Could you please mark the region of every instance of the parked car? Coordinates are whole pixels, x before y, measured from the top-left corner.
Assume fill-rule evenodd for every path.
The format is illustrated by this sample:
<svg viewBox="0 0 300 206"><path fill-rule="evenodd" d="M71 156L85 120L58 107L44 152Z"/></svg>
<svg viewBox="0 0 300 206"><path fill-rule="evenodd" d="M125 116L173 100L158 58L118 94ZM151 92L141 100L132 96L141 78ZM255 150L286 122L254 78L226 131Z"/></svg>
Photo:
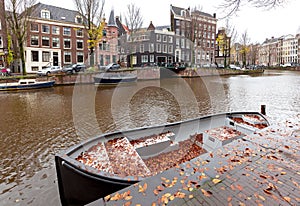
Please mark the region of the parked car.
<svg viewBox="0 0 300 206"><path fill-rule="evenodd" d="M121 68L119 64L115 63L110 63L112 64L108 64L105 69L105 71L112 70L116 70Z"/></svg>
<svg viewBox="0 0 300 206"><path fill-rule="evenodd" d="M230 64L229 67L230 69L237 70L241 70L241 68L240 67L233 64Z"/></svg>
<svg viewBox="0 0 300 206"><path fill-rule="evenodd" d="M10 69L8 68L0 67L0 75L3 76L9 76L10 74Z"/></svg>
<svg viewBox="0 0 300 206"><path fill-rule="evenodd" d="M62 71L63 72L67 73L72 74L76 72L83 71L85 71L86 67L84 64L75 64L71 65L68 65L63 68Z"/></svg>
<svg viewBox="0 0 300 206"><path fill-rule="evenodd" d="M293 65L290 63L286 63L280 66L284 67L291 67Z"/></svg>
<svg viewBox="0 0 300 206"><path fill-rule="evenodd" d="M62 70L60 66L50 66L43 68L44 69L38 71L37 74L37 75L41 76L45 76L50 74L57 73L61 72Z"/></svg>

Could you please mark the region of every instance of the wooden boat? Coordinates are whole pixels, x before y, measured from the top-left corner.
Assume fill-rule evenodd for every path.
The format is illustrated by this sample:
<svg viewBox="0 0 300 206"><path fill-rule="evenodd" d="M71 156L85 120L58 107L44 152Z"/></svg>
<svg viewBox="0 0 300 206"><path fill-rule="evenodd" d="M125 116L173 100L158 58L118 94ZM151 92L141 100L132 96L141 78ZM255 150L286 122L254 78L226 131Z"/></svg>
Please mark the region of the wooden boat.
<svg viewBox="0 0 300 206"><path fill-rule="evenodd" d="M139 128L126 131L109 133L88 140L65 151L55 156L57 174L60 197L62 205L84 205L138 182L146 178L157 174L195 158L202 154L216 149L232 141L254 132L265 128L269 126L267 119L261 114L256 112L236 112L234 113L226 113L203 117L185 121L158 126L143 128Z"/></svg>
<svg viewBox="0 0 300 206"><path fill-rule="evenodd" d="M104 72L106 73L101 73L95 76L94 75L94 80L95 84L118 84L123 83L136 82L137 80L137 76L136 74L119 72Z"/></svg>
<svg viewBox="0 0 300 206"><path fill-rule="evenodd" d="M22 79L17 82L7 83L1 83L0 86L0 91L8 91L21 90L38 89L42 88L51 87L54 85L55 81L37 81L34 79Z"/></svg>

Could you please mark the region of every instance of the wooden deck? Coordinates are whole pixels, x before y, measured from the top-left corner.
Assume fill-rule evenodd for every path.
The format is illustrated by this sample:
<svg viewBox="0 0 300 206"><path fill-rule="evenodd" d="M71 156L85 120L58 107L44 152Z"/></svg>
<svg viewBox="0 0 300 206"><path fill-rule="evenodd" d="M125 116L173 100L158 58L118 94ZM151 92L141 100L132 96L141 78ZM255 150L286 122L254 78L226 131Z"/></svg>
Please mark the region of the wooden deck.
<svg viewBox="0 0 300 206"><path fill-rule="evenodd" d="M110 195L103 199L100 199L88 205L200 205L300 205L300 123L298 119L293 122L287 122L283 125L271 126L265 131L238 139L214 151L203 155L189 162L155 176L149 178L144 181Z"/></svg>

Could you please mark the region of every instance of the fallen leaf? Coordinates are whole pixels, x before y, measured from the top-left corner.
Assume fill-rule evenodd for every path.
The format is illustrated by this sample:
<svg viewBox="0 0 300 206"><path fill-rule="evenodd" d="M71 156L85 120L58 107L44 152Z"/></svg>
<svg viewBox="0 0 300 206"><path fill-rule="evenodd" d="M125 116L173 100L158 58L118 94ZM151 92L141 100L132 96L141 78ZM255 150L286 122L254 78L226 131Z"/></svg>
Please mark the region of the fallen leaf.
<svg viewBox="0 0 300 206"><path fill-rule="evenodd" d="M258 196L261 200L265 201L265 198L263 196L259 195Z"/></svg>
<svg viewBox="0 0 300 206"><path fill-rule="evenodd" d="M201 189L201 193L202 192L204 196L209 197L212 195L212 192L204 190L205 189Z"/></svg>
<svg viewBox="0 0 300 206"><path fill-rule="evenodd" d="M133 203L131 202L127 202L123 205L125 206L129 206Z"/></svg>
<svg viewBox="0 0 300 206"><path fill-rule="evenodd" d="M106 201L109 201L111 197L112 196L108 195L104 197L105 202Z"/></svg>
<svg viewBox="0 0 300 206"><path fill-rule="evenodd" d="M242 191L243 189L243 187L241 185L237 184L237 186L236 186L238 190Z"/></svg>
<svg viewBox="0 0 300 206"><path fill-rule="evenodd" d="M144 193L146 191L147 187L147 183L146 184L145 182L143 186L139 185L139 190L137 190L141 193Z"/></svg>
<svg viewBox="0 0 300 206"><path fill-rule="evenodd" d="M211 181L215 184L217 184L218 183L222 181L219 179L214 179Z"/></svg>
<svg viewBox="0 0 300 206"><path fill-rule="evenodd" d="M227 199L228 202L231 202L232 201L232 197L230 195Z"/></svg>
<svg viewBox="0 0 300 206"><path fill-rule="evenodd" d="M191 195L189 195L189 199L192 199L194 197L191 193Z"/></svg>
<svg viewBox="0 0 300 206"><path fill-rule="evenodd" d="M123 199L127 200L131 200L132 198L132 196L127 196Z"/></svg>
<svg viewBox="0 0 300 206"><path fill-rule="evenodd" d="M285 195L284 200L290 203L291 199L291 198L286 196Z"/></svg>

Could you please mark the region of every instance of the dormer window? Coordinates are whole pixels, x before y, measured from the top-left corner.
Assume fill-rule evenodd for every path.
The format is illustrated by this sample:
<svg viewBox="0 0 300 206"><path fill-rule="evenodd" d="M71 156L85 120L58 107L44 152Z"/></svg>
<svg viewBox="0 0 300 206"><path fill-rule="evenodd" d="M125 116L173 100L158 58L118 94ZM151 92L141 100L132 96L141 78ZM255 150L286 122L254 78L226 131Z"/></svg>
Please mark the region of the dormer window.
<svg viewBox="0 0 300 206"><path fill-rule="evenodd" d="M50 11L45 9L41 10L41 18L50 19Z"/></svg>
<svg viewBox="0 0 300 206"><path fill-rule="evenodd" d="M186 11L184 10L181 11L181 16L186 17Z"/></svg>
<svg viewBox="0 0 300 206"><path fill-rule="evenodd" d="M75 22L79 24L82 24L83 22L83 20L81 16L76 16L75 18Z"/></svg>

